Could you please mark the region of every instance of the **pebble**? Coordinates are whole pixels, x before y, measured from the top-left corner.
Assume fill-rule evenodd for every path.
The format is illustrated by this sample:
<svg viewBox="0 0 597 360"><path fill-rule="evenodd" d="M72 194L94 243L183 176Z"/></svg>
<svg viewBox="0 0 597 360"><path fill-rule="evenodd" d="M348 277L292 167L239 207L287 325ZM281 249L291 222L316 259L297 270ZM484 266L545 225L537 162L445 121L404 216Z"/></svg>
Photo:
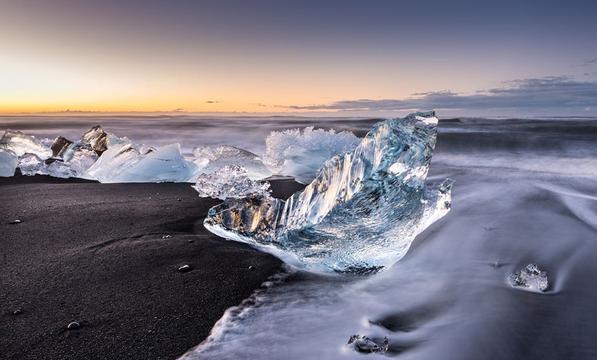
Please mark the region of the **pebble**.
<svg viewBox="0 0 597 360"><path fill-rule="evenodd" d="M10 221L9 224L20 224L22 221L20 219L17 219Z"/></svg>
<svg viewBox="0 0 597 360"><path fill-rule="evenodd" d="M172 237L172 235L168 235L170 234L166 235L164 235L163 234L162 239L168 239Z"/></svg>
<svg viewBox="0 0 597 360"><path fill-rule="evenodd" d="M248 270L255 270L255 267L251 265L248 267Z"/></svg>
<svg viewBox="0 0 597 360"><path fill-rule="evenodd" d="M184 265L179 267L178 270L180 272L184 273L188 272L192 270L192 267L190 265L186 264Z"/></svg>
<svg viewBox="0 0 597 360"><path fill-rule="evenodd" d="M67 325L67 329L70 330L74 330L80 328L81 324L80 323L76 321L72 321Z"/></svg>
<svg viewBox="0 0 597 360"><path fill-rule="evenodd" d="M13 311L13 315L19 315L23 314L23 310L21 309L17 309Z"/></svg>

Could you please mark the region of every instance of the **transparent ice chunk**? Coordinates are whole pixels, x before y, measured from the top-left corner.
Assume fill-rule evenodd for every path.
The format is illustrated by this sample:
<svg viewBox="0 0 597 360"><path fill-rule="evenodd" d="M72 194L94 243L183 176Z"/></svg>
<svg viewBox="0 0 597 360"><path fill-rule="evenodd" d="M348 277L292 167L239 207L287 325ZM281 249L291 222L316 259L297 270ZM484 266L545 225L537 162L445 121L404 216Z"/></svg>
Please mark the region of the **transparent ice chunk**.
<svg viewBox="0 0 597 360"><path fill-rule="evenodd" d="M87 171L88 175L103 183L132 182L185 182L192 177L196 170L196 166L191 162L185 160L181 153L180 144L173 144L155 148L127 144L112 146L106 150L92 166Z"/></svg>
<svg viewBox="0 0 597 360"><path fill-rule="evenodd" d="M264 164L259 156L246 150L231 146L225 145L215 147L209 146L193 148L194 162L197 166L200 173L207 174L218 172L225 166L240 166L246 170L246 175L251 179L256 180L263 179L272 175L272 173Z"/></svg>
<svg viewBox="0 0 597 360"><path fill-rule="evenodd" d="M199 193L199 197L209 197L222 199L233 198L239 198L251 196L269 196L268 190L270 185L268 182L261 182L253 180L248 177L247 172L244 168L237 165L225 165L216 173L201 174L198 178L195 186L193 186Z"/></svg>
<svg viewBox="0 0 597 360"><path fill-rule="evenodd" d="M539 269L539 267L535 264L528 264L527 266L516 272L508 277L508 281L511 286L515 288L519 288L530 291L535 292L544 292L549 286L548 282L547 273Z"/></svg>
<svg viewBox="0 0 597 360"><path fill-rule="evenodd" d="M86 171L96 162L99 157L96 151L92 150L91 146L76 144L78 145L72 145L70 146L65 155L64 160L68 166L69 166L74 177L85 178L90 178Z"/></svg>
<svg viewBox="0 0 597 360"><path fill-rule="evenodd" d="M25 134L19 131L6 130L0 141L0 149L12 151L15 154L20 157L27 153L35 154L42 159L46 159L53 155L50 148L34 137Z"/></svg>
<svg viewBox="0 0 597 360"><path fill-rule="evenodd" d="M46 166L41 169L38 173L43 174L49 175L53 177L63 178L78 177L74 170L70 166L68 163L66 163L60 159L52 159L47 162Z"/></svg>
<svg viewBox="0 0 597 360"><path fill-rule="evenodd" d="M357 334L350 337L348 343L356 351L364 353L384 353L388 350L389 346L389 341L387 337L380 341L376 341L366 336L362 336Z"/></svg>
<svg viewBox="0 0 597 360"><path fill-rule="evenodd" d="M41 171L45 168L45 164L43 160L35 154L27 153L20 157L18 162L18 166L22 174L28 176L33 176Z"/></svg>
<svg viewBox="0 0 597 360"><path fill-rule="evenodd" d="M16 154L9 150L1 149L0 147L0 177L9 177L14 176L16 168L18 164L18 158Z"/></svg>
<svg viewBox="0 0 597 360"><path fill-rule="evenodd" d="M101 126L96 125L82 135L81 139L81 143L90 145L93 150L99 155L106 151L108 147L108 134L103 130Z"/></svg>
<svg viewBox="0 0 597 360"><path fill-rule="evenodd" d="M433 112L412 114L402 119L392 119L376 124L353 151L342 156L334 156L325 163L314 180L301 192L295 194L285 201L266 196L249 197L242 199L229 199L210 209L204 223L207 229L223 237L248 243L270 252L299 267L314 271L367 272L384 268L399 260L405 255L416 235L450 210L452 180L446 180L437 188L427 186L425 182L437 136L437 119Z"/></svg>
<svg viewBox="0 0 597 360"><path fill-rule="evenodd" d="M340 155L353 150L359 143L360 139L350 132L337 132L333 130L314 129L313 127L308 127L302 130L296 129L281 131L273 131L266 139L266 153L263 161L277 174L292 176L301 183L309 183L315 176L326 160L335 155Z"/></svg>
<svg viewBox="0 0 597 360"><path fill-rule="evenodd" d="M55 138L55 139L52 143L51 148L53 157L62 157L64 153L69 147L73 142L61 136L59 136Z"/></svg>

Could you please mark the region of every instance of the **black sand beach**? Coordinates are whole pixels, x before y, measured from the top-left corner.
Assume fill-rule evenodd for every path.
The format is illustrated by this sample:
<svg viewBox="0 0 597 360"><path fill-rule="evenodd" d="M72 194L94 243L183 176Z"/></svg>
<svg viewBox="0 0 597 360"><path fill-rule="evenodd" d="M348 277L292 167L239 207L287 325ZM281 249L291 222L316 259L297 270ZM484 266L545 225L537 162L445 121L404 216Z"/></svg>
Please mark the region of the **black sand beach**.
<svg viewBox="0 0 597 360"><path fill-rule="evenodd" d="M59 180L42 176L0 178L0 357L7 359L173 359L205 339L213 325L228 307L238 304L271 275L280 270L281 262L270 255L258 252L245 245L220 239L205 230L202 221L208 209L219 201L198 198L197 193L187 184L103 184L73 180ZM287 196L302 186L292 181L273 181L274 196ZM184 273L177 270L181 265L190 265L192 270ZM75 320L79 328L68 330L67 326Z"/></svg>

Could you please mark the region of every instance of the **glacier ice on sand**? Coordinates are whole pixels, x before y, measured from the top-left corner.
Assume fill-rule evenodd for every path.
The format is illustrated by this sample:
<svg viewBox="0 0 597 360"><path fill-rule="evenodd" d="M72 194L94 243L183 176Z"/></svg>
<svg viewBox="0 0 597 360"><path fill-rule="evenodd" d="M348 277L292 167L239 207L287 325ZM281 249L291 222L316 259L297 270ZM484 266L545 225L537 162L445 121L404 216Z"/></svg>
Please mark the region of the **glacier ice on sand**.
<svg viewBox="0 0 597 360"><path fill-rule="evenodd" d="M295 266L313 271L364 272L377 271L394 263L405 255L416 235L449 211L451 204L451 180L446 180L435 188L425 183L436 139L438 121L433 112L412 114L400 119L390 119L375 125L352 152L330 158L320 170L314 180L301 192L295 194L285 201L266 196L256 196L239 199L229 199L210 209L204 223L207 229L225 238L246 242L280 257Z"/></svg>
<svg viewBox="0 0 597 360"><path fill-rule="evenodd" d="M273 174L264 164L259 156L249 151L232 146L226 145L221 145L216 147L210 146L197 147L193 149L193 161L198 168L198 172L204 174L221 173L223 168L227 166L238 166L245 169L247 177L253 180L265 179Z"/></svg>
<svg viewBox="0 0 597 360"><path fill-rule="evenodd" d="M508 282L512 287L538 293L546 291L549 285L547 276L547 272L541 270L536 264L529 264L513 274L508 277Z"/></svg>
<svg viewBox="0 0 597 360"><path fill-rule="evenodd" d="M196 184L192 187L198 192L200 197L207 197L218 198L224 200L230 198L241 198L249 196L269 196L269 183L252 180L248 175L247 170L243 167L236 165L224 165L218 172L208 173L203 173L198 176Z"/></svg>

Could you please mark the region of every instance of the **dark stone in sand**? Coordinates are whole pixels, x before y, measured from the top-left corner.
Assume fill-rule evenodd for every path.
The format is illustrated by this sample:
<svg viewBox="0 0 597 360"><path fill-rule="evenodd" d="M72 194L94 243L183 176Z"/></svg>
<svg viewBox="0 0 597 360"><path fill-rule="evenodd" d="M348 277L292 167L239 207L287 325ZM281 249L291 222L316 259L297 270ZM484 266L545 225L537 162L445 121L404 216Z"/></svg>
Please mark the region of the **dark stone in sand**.
<svg viewBox="0 0 597 360"><path fill-rule="evenodd" d="M16 219L11 221L10 220L9 224L14 224L12 225L16 224L19 224L23 222L19 219Z"/></svg>
<svg viewBox="0 0 597 360"><path fill-rule="evenodd" d="M57 161L62 162L63 162L63 160L62 158L52 157L45 160L44 161L45 164L48 165L49 165Z"/></svg>
<svg viewBox="0 0 597 360"><path fill-rule="evenodd" d="M23 310L21 309L17 309L13 311L12 314L15 315L19 315L23 314Z"/></svg>
<svg viewBox="0 0 597 360"><path fill-rule="evenodd" d="M199 198L189 184L102 184L76 179L58 179L44 176L0 178L0 219L5 219L0 226L0 309L27 308L21 316L0 315L0 359L174 359L204 340L215 323L229 307L238 305L275 272L279 271L281 262L272 256L257 251L243 244L218 238L204 229L202 222L208 209L220 201ZM274 193L285 196L302 187L297 182L272 182ZM65 319L86 319L77 331L66 331ZM27 213L27 221L17 226L7 224L16 214ZM193 264L193 271L181 275L176 269L182 264ZM166 241L161 239L162 233L175 235ZM255 266L254 271L246 271L249 266Z"/></svg>

